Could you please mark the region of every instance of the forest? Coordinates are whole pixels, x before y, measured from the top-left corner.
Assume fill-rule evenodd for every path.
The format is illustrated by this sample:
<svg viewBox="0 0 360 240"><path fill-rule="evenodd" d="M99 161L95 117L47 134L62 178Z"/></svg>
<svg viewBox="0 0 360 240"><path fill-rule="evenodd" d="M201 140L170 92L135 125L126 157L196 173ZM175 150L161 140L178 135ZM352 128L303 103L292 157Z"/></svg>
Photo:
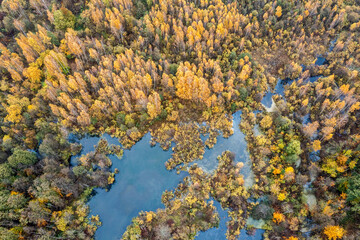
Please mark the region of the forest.
<svg viewBox="0 0 360 240"><path fill-rule="evenodd" d="M228 211L230 219L227 223L226 239L238 239L242 228L250 233L256 229L247 219L263 221L264 240L330 239L360 239L360 0L66 0L0 0L0 239L94 239L96 229L101 227L101 217L91 214L87 202L94 196L94 189L102 188L109 191L121 169L113 169L109 156L116 155L120 159L125 149L130 149L150 131L152 147L158 144L164 150L172 151L172 155L163 165L167 170L188 173L175 189L163 192L161 209L139 212L126 229L121 239L195 239L199 233L219 226L219 217L211 199ZM254 179L252 187L244 187L243 163L235 161L236 156L229 150L217 157L218 167L212 172L206 172L194 162L204 160L204 152L215 147L220 136L228 139L233 133L238 127L245 136ZM100 136L106 133L120 140L121 146L101 140L92 152L81 155L75 165L69 160L81 153L82 145L70 140L73 133L77 136ZM241 110L241 123L232 127L232 114ZM267 94L271 94L272 107L266 107L262 102ZM280 85L284 88L282 93L275 91Z"/></svg>

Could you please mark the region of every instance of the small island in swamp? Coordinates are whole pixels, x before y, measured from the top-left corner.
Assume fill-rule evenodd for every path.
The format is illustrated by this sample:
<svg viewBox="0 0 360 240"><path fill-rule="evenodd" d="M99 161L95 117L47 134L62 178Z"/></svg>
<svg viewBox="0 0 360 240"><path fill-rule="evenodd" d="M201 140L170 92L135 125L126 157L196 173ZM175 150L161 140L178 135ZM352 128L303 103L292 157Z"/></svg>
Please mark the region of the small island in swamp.
<svg viewBox="0 0 360 240"><path fill-rule="evenodd" d="M356 240L360 237L360 0L64 0L0 0L0 240L91 240L189 240Z"/></svg>

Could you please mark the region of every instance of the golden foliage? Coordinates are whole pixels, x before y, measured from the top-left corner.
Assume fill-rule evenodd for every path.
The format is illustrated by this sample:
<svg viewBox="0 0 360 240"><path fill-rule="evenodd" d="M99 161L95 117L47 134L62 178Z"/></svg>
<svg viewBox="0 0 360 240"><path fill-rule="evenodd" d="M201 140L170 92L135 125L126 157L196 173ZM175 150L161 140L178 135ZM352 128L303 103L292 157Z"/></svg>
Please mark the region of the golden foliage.
<svg viewBox="0 0 360 240"><path fill-rule="evenodd" d="M147 105L148 114L149 114L151 119L153 119L157 117L161 112L161 101L160 96L157 92L153 92L149 97L149 101Z"/></svg>
<svg viewBox="0 0 360 240"><path fill-rule="evenodd" d="M290 237L285 240L298 240L298 238L296 237L290 236L292 237Z"/></svg>
<svg viewBox="0 0 360 240"><path fill-rule="evenodd" d="M318 151L321 150L321 141L317 140L316 139L313 143L313 149L314 151Z"/></svg>
<svg viewBox="0 0 360 240"><path fill-rule="evenodd" d="M328 238L330 240L334 240L341 239L346 232L342 227L338 226L328 226L324 228L324 233Z"/></svg>
<svg viewBox="0 0 360 240"><path fill-rule="evenodd" d="M273 124L271 116L267 115L260 121L260 125L261 127L267 129L265 128L270 128L272 125Z"/></svg>
<svg viewBox="0 0 360 240"><path fill-rule="evenodd" d="M278 224L284 221L285 220L285 216L281 213L277 212L274 212L273 215L273 219L272 219L274 223Z"/></svg>
<svg viewBox="0 0 360 240"><path fill-rule="evenodd" d="M286 198L286 194L284 193L280 193L278 196L278 200L280 201L284 201Z"/></svg>
<svg viewBox="0 0 360 240"><path fill-rule="evenodd" d="M275 14L278 18L282 16L282 10L281 6L278 6L276 9L276 13Z"/></svg>

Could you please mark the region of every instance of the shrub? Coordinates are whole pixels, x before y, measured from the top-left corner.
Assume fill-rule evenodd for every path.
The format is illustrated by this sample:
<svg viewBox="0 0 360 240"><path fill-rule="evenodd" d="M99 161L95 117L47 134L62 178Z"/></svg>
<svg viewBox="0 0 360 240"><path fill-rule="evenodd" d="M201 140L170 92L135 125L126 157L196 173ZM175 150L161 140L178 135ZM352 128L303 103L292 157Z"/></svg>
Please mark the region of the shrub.
<svg viewBox="0 0 360 240"><path fill-rule="evenodd" d="M54 24L56 29L59 30L65 30L68 28L74 28L76 20L75 16L73 15L71 11L65 8L61 8L61 9L54 12Z"/></svg>
<svg viewBox="0 0 360 240"><path fill-rule="evenodd" d="M37 159L36 154L29 151L19 149L15 149L13 153L8 159L9 165L14 168L20 168L23 166L27 167L32 165L37 162Z"/></svg>

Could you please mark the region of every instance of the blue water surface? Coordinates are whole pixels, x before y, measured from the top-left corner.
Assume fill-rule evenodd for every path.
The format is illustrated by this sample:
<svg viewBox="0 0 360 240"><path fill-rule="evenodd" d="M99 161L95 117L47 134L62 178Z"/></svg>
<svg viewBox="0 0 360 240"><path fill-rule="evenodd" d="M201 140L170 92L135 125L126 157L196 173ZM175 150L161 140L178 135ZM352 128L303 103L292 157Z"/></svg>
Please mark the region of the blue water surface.
<svg viewBox="0 0 360 240"><path fill-rule="evenodd" d="M250 163L249 154L247 150L247 144L245 139L245 135L243 134L239 128L239 126L241 119L241 110L232 115L233 117L233 125L232 127L234 132L231 136L227 138L223 138L222 136L217 136L217 141L213 148L210 149L206 148L205 153L203 159L194 162L205 171L209 173L213 172L218 166L218 162L217 157L221 155L224 151L228 150L235 153L235 162L243 162L244 166L241 172L245 178L248 177L250 169Z"/></svg>
<svg viewBox="0 0 360 240"><path fill-rule="evenodd" d="M173 171L166 170L164 164L171 156L171 151L163 151L159 146L151 147L149 143L152 136L148 133L129 150L124 150L124 154L123 158L119 160L116 156L109 156L113 163L112 170L119 169L120 173L115 175L115 182L109 191L102 189L95 189L96 195L92 197L88 203L90 207L90 215L99 215L102 225L95 233L95 239L104 240L120 239L125 231L127 226L131 224L132 218L136 217L142 211L155 211L159 208L164 207L161 201L161 196L164 191L174 189L186 175L183 171L179 174ZM85 154L94 150L94 145L96 145L100 139L99 137L85 137L79 141L83 146L81 154ZM102 136L107 139L110 144L119 144L117 139L105 134ZM76 163L74 156L71 163Z"/></svg>
<svg viewBox="0 0 360 240"><path fill-rule="evenodd" d="M99 215L102 225L95 233L95 239L104 240L120 239L127 226L131 224L132 218L136 217L142 211L155 211L159 208L164 207L161 201L161 195L166 190L173 190L187 174L183 172L177 174L173 171L166 170L164 164L171 157L172 151L163 151L159 146L151 147L149 143L151 139L149 132L129 150L124 150L124 154L123 158L119 160L116 156L109 156L113 163L112 170L116 168L121 172L115 176L115 182L109 191L102 189L95 189L96 194L92 197L88 203L90 207L90 215ZM244 167L242 173L245 179L245 183L250 186L252 181L251 167L244 134L240 130L238 126L241 119L241 112L239 111L233 115L233 124L234 134L228 138L218 137L217 142L213 149L206 149L203 159L195 162L207 172L211 172L218 167L217 157L224 151L229 150L235 153L235 162L244 162ZM77 156L88 153L94 151L94 147L101 138L97 137L86 136L78 140L74 135L70 135L70 141L81 143L83 147L79 155L71 158L71 164L76 166ZM220 223L220 228L209 229L209 235L217 233L223 237L218 239L225 239L226 227L226 223L227 219L224 218ZM107 134L102 135L110 144L120 145L118 139L114 138ZM226 211L222 210L219 203L215 202L217 209L222 216L227 215ZM198 239L207 239L206 235L199 235ZM244 238L247 239L263 239L261 238ZM247 234L243 231L241 235Z"/></svg>
<svg viewBox="0 0 360 240"><path fill-rule="evenodd" d="M269 91L266 93L261 102L265 107L270 108L272 104L272 97L277 94L283 96L284 96L285 85L290 85L294 81L298 79L292 80L288 80L290 79L280 80L282 79L278 80L274 90L273 92ZM326 63L326 59L324 57L320 56L316 59L315 65L320 66L325 64ZM318 75L318 76L309 77L308 81L309 81L312 83L316 81L321 77L323 77L322 75ZM304 65L303 67L303 71L304 71L306 67ZM331 50L332 50L331 46L330 49Z"/></svg>
<svg viewBox="0 0 360 240"><path fill-rule="evenodd" d="M226 235L225 235L227 230L226 221L227 223L230 219L229 215L228 217L228 212L221 207L220 203L216 201L214 199L210 199L215 203L213 204L216 208L219 215L220 220L219 227L217 228L212 228L204 232L199 232L195 239L198 240L226 240ZM262 236L265 231L266 230L258 229L256 230L254 235L250 235L246 233L246 230L242 229L240 232L239 240L260 240L264 238Z"/></svg>

